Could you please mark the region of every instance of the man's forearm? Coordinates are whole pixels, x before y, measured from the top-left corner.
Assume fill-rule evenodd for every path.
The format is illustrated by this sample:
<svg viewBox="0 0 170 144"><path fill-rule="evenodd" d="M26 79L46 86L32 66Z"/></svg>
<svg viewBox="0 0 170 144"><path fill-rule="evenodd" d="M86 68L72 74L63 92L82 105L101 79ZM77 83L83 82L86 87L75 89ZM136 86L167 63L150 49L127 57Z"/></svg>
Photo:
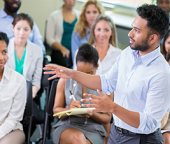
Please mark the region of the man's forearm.
<svg viewBox="0 0 170 144"><path fill-rule="evenodd" d="M140 116L138 112L133 112L126 109L122 107L115 103L113 103L113 107L111 112L115 115L120 119L126 123L127 124L133 127L138 128L140 124Z"/></svg>
<svg viewBox="0 0 170 144"><path fill-rule="evenodd" d="M80 84L90 89L97 90L97 89L101 90L101 83L100 76L96 75L91 75L87 74L74 70L73 71L72 79L74 79L76 81Z"/></svg>

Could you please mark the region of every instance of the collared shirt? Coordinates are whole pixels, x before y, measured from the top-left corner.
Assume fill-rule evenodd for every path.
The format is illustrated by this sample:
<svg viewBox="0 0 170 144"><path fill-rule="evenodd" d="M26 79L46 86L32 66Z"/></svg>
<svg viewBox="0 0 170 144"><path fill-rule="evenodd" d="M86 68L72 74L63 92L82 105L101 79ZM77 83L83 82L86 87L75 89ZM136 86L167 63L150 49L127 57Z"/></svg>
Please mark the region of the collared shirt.
<svg viewBox="0 0 170 144"><path fill-rule="evenodd" d="M6 33L9 39L13 38L14 37L14 33L12 29L12 23L14 19L14 18L6 13L3 8L0 11L0 32L2 32ZM34 22L33 30L30 34L28 39L32 42L36 44L42 48L44 54L46 53L45 50L45 48L42 41L42 37L38 28L36 24Z"/></svg>
<svg viewBox="0 0 170 144"><path fill-rule="evenodd" d="M99 75L107 73L114 64L116 60L122 51L121 49L115 47L110 44L109 48L106 55L102 61L101 62L99 58L98 62L99 66L97 70L96 71L96 75ZM73 69L77 70L76 60L77 52L78 54L78 50L77 48L75 55ZM94 46L93 46L94 48L96 47Z"/></svg>
<svg viewBox="0 0 170 144"><path fill-rule="evenodd" d="M79 46L84 43L87 43L89 39L90 34L90 30L91 29L87 28L87 35L81 39L81 38L78 32L74 32L72 35L71 46L72 60L74 62L75 53Z"/></svg>
<svg viewBox="0 0 170 144"><path fill-rule="evenodd" d="M0 139L9 133L13 130L18 129L22 130L22 124L19 122L22 120L25 108L26 100L26 82L23 76L11 69L6 66L4 68L3 76L1 80L0 87Z"/></svg>
<svg viewBox="0 0 170 144"><path fill-rule="evenodd" d="M160 47L151 52L141 57L138 57L138 50L133 50L129 47L122 51L122 52L113 66L108 73L100 76L101 80L101 84L103 93L109 94L114 90L114 102L128 110L139 113L140 117L140 124L138 128L135 128L127 124L120 119L114 115L115 125L119 127L123 128L136 133L147 134L154 132L158 128L160 127L161 121L163 117L168 110L170 105L170 96L169 98L170 90L170 68L168 64L160 52Z"/></svg>

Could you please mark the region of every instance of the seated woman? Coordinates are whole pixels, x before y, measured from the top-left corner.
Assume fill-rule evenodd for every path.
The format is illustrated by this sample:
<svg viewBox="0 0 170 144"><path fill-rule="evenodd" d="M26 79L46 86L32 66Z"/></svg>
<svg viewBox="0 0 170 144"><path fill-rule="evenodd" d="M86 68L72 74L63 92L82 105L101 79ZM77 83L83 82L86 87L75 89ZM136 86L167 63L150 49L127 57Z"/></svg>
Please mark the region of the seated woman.
<svg viewBox="0 0 170 144"><path fill-rule="evenodd" d="M22 130L22 124L19 122L22 120L25 108L26 100L26 82L23 76L13 70L9 68L5 65L7 61L8 58L7 53L7 48L9 41L7 35L4 33L0 32L0 144L23 144L24 140L25 140L25 136Z"/></svg>
<svg viewBox="0 0 170 144"><path fill-rule="evenodd" d="M168 111L163 118L161 122L161 131L164 138L164 143L162 144L170 144L170 111ZM163 38L167 40L165 40L164 41L163 45L165 48L166 50L167 48L166 59L167 61L170 66L170 51L169 47L170 49L170 44L165 44L165 41L169 40L168 39L168 37L167 39L165 35L165 38ZM169 35L169 39L170 38L170 31L168 31L168 33L166 35ZM165 47L166 46L168 47Z"/></svg>
<svg viewBox="0 0 170 144"><path fill-rule="evenodd" d="M59 121L54 127L56 127L56 128L53 134L53 143L57 144L60 143L72 143L77 144L75 143L84 144L103 144L104 139L107 135L107 134L102 124L104 124L110 122L111 117L111 113L89 113L91 114L80 115L68 116L70 117L65 116L61 117ZM79 108L81 104L80 101L83 97L84 99L83 93L87 92L87 93L99 95L96 91L88 89L84 87L83 87L73 80L71 79L60 79L58 83L54 106L53 111L55 113L73 108ZM98 65L98 54L96 50L92 46L87 43L80 45L78 53L76 58L77 70L85 73L94 75L97 69ZM70 91L72 92L75 97L76 101L72 99L70 99Z"/></svg>
<svg viewBox="0 0 170 144"><path fill-rule="evenodd" d="M12 69L16 71L24 76L26 80L32 82L32 97L34 98L40 88L41 79L43 63L43 56L42 49L37 45L29 41L28 38L33 29L33 21L31 17L27 14L23 13L21 13L15 16L12 24L12 28L14 32L14 38L11 39L9 43L8 50L8 58L7 65ZM33 119L31 136L36 128L36 121L37 113L35 113L39 110L35 110L33 112ZM24 118L23 126L25 134L27 136L27 132L28 126L26 121L28 121L27 118ZM36 104L35 104L33 108L37 109ZM27 141L27 137L26 136L26 138Z"/></svg>
<svg viewBox="0 0 170 144"><path fill-rule="evenodd" d="M76 58L75 53L79 46L83 43L87 43L89 39L91 28L92 24L99 14L104 14L104 9L101 3L97 0L89 0L83 5L82 9L82 13L81 11L80 17L78 21L75 26L73 35L72 36L71 47L72 59L74 63L74 59Z"/></svg>
<svg viewBox="0 0 170 144"><path fill-rule="evenodd" d="M23 13L21 13L15 16L12 24L14 33L14 38L11 39L9 43L8 50L8 59L9 57L7 64L8 66L18 72L24 76L26 80L31 81L33 86L32 87L32 94L33 98L35 97L40 87L41 77L42 73L43 59L43 54L41 48L37 45L33 43L28 40L29 34L32 32L33 28L33 21L31 17L27 14Z"/></svg>
<svg viewBox="0 0 170 144"><path fill-rule="evenodd" d="M79 16L80 12L77 10L73 8L76 2L76 0L63 0L64 4L63 7L58 10L55 11L50 14L47 24L46 35L47 44L52 47L51 59L51 63L53 63L64 66L71 67L72 65L72 60L70 52L71 44L71 38L73 30Z"/></svg>

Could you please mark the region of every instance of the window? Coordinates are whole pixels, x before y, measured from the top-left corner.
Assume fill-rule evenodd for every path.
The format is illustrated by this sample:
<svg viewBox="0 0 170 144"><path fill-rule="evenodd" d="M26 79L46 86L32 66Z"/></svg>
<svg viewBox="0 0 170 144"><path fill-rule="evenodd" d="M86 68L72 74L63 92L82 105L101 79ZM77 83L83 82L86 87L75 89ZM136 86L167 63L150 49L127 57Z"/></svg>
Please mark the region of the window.
<svg viewBox="0 0 170 144"><path fill-rule="evenodd" d="M109 3L117 4L124 5L135 6L139 6L145 3L151 4L155 3L155 0L98 0L101 1Z"/></svg>

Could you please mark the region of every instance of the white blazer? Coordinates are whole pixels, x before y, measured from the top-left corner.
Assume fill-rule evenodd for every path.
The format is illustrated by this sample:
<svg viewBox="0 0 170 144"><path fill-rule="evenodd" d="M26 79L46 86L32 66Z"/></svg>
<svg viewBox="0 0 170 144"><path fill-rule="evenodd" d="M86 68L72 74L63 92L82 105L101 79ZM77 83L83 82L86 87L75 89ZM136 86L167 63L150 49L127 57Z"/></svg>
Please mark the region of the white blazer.
<svg viewBox="0 0 170 144"><path fill-rule="evenodd" d="M55 42L61 43L61 41L63 34L63 18L62 9L58 9L60 10L53 11L50 15L48 19L46 31L46 40L49 46L50 46ZM76 13L77 18L79 18L80 12L81 11L79 11L75 9L74 8L75 15Z"/></svg>
<svg viewBox="0 0 170 144"><path fill-rule="evenodd" d="M23 76L24 76L26 80L31 81L33 85L38 86L36 87L40 88L41 77L42 73L43 61L43 55L41 47L33 43L28 40L27 41L26 50L26 54L24 62L23 71ZM14 51L15 47L14 38L12 38L9 43L8 48L8 58L7 63L8 67L14 70L15 70L15 58Z"/></svg>

